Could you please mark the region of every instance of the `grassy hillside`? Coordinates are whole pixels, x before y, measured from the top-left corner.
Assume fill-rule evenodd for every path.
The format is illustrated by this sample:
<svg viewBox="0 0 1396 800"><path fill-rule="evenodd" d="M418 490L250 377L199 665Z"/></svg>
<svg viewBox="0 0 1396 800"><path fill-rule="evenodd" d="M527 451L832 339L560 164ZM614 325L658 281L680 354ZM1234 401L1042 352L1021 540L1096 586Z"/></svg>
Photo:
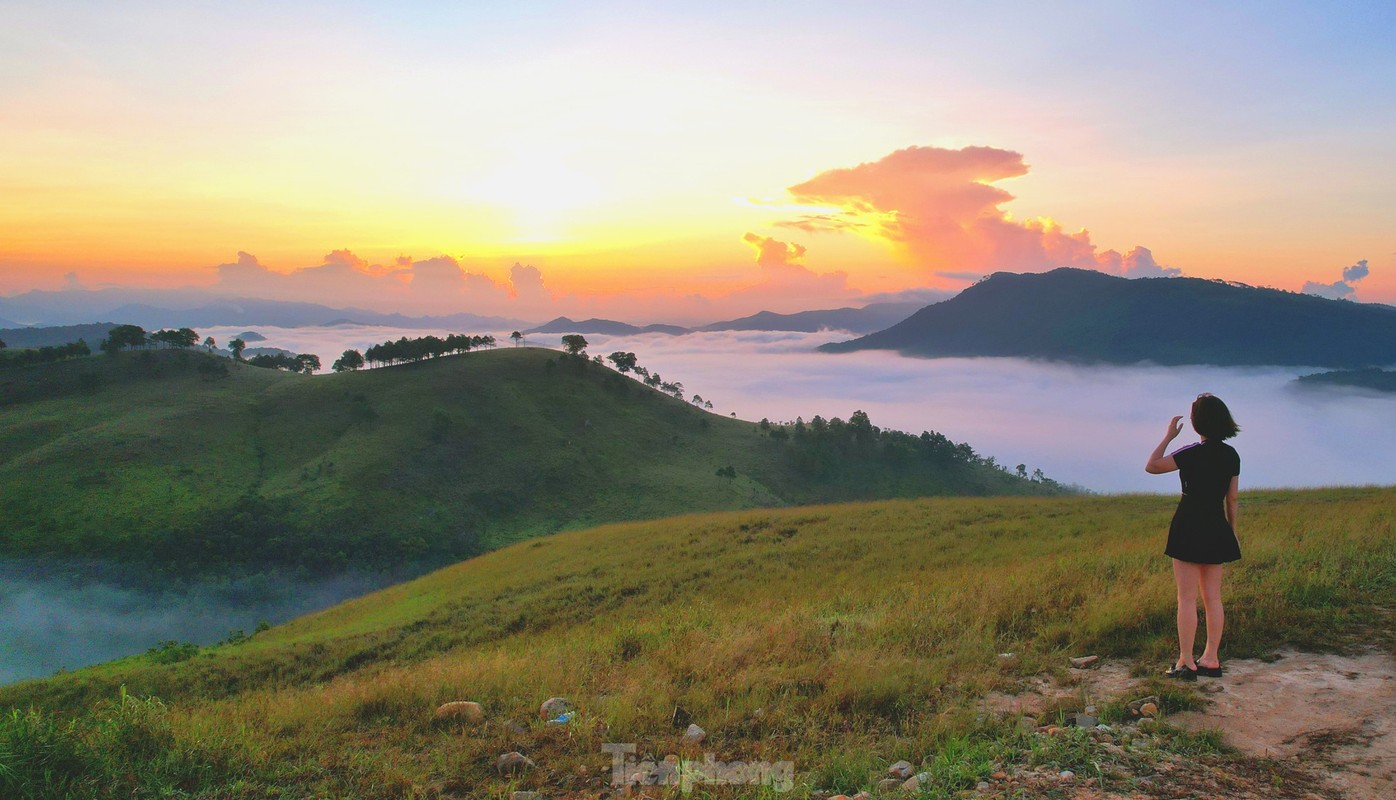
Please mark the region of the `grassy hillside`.
<svg viewBox="0 0 1396 800"><path fill-rule="evenodd" d="M999 356L1040 358L1078 362L1241 365L1294 365L1336 367L1363 367L1396 364L1396 308L1380 304L1365 304L1194 278L1126 279L1088 270L1063 268L1040 274L997 273L943 302L928 306L890 328L854 340L824 345L826 353L885 348L925 356Z"/></svg>
<svg viewBox="0 0 1396 800"><path fill-rule="evenodd" d="M872 786L888 763L904 757L936 777L925 797L952 797L1014 764L1071 770L1115 792L1171 792L1186 770L1236 772L1215 740L1172 733L1107 739L1079 731L1044 738L980 710L985 691L1017 689L1032 675L1065 676L1066 657L1090 653L1125 659L1152 673L1172 657L1173 585L1161 547L1173 501L1142 496L1099 498L944 498L724 513L615 525L523 542L236 642L212 648L176 648L1 689L0 754L14 796L156 796L163 792L215 797L502 797L511 788L541 789L549 797L594 797L610 788L605 742L636 742L641 753L693 752L679 741L688 717L710 732L702 747L723 760L794 760L799 787L850 792ZM1229 571L1226 658L1265 655L1283 646L1396 648L1389 615L1396 602L1396 491L1391 488L1245 493L1240 504L1244 559ZM438 703L479 701L488 715L482 724L432 723ZM538 720L539 703L554 695L574 700L579 716L565 727ZM1194 690L1146 681L1139 691L1160 693L1165 711L1199 703ZM495 758L511 749L526 753L539 767L514 780L495 773ZM1055 710L1067 713L1096 702L1108 723L1124 717L1120 698L1079 695ZM1134 780L1171 753L1180 770L1148 788Z"/></svg>
<svg viewBox="0 0 1396 800"><path fill-rule="evenodd" d="M718 416L650 389L607 368L546 350L506 348L363 372L309 377L246 366L196 352L148 351L0 372L0 553L94 556L193 567L276 560L321 568L417 561L445 563L521 538L608 521L661 517L678 513L861 498L950 494L1041 493L1052 490L979 464L967 448L926 450L918 443L806 437L777 440L755 424Z"/></svg>

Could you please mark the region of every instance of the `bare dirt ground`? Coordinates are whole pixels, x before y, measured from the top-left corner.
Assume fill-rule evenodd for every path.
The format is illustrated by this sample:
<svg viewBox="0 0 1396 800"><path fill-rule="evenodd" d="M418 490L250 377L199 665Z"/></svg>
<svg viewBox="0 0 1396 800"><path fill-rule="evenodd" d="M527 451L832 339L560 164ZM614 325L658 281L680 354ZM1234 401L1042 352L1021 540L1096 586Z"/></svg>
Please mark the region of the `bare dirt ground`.
<svg viewBox="0 0 1396 800"><path fill-rule="evenodd" d="M1209 695L1211 705L1200 711L1175 714L1167 721L1189 730L1216 729L1222 731L1225 741L1247 755L1313 766L1332 794L1354 800L1396 798L1396 667L1396 659L1382 653L1348 656L1285 652L1273 664L1251 659L1225 663L1226 676L1218 680L1200 678L1201 684L1218 683L1225 690Z"/></svg>
<svg viewBox="0 0 1396 800"><path fill-rule="evenodd" d="M1069 797L1075 800L1104 800L1108 798L1302 798L1306 800L1389 800L1396 797L1396 658L1384 653L1343 656L1286 651L1269 660L1227 661L1222 679L1199 678L1198 687L1208 700L1204 709L1170 715L1163 721L1189 731L1221 731L1224 741L1238 751L1238 756L1193 759L1163 758L1146 780L1113 789L1087 785L1050 787L1039 780L994 787L989 796L1018 797ZM1017 693L992 693L983 700L987 711L1034 716L1069 699L1079 703L1098 703L1139 693L1125 663L1104 660L1090 669L1070 669L1064 682L1041 677L1028 680Z"/></svg>

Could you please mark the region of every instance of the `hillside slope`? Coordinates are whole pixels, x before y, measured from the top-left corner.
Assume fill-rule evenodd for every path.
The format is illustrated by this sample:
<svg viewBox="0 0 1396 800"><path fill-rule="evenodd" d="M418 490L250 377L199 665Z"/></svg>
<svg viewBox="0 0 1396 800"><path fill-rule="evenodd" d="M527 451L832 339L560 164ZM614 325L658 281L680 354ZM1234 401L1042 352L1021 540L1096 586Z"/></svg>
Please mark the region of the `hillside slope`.
<svg viewBox="0 0 1396 800"><path fill-rule="evenodd" d="M923 448L794 437L781 442L756 425L708 413L596 364L542 349L508 348L361 372L308 377L246 366L196 352L152 351L0 371L0 553L120 558L193 568L273 560L322 569L416 561L444 563L524 537L608 521L658 517L687 512L873 497L1052 491L980 464L967 446Z"/></svg>
<svg viewBox="0 0 1396 800"><path fill-rule="evenodd" d="M530 787L553 797L596 797L611 777L603 742L637 742L641 753L690 752L679 739L690 718L709 733L702 747L724 760L794 760L800 786L848 793L872 787L892 760L924 761L935 777L934 797L951 797L1007 769L1069 769L1125 796L1172 797L1191 771L1260 775L1264 789L1277 767L1226 759L1213 738L1162 733L1138 739L1079 730L1048 737L1022 732L1017 718L985 719L981 700L991 691L1015 693L1053 677L1069 682L1066 657L1092 653L1153 672L1172 655L1174 616L1172 580L1160 551L1173 500L1140 496L1100 498L938 498L700 515L566 533L514 545L230 644L203 649L174 647L48 679L0 688L0 706L37 710L0 723L0 744L38 737L51 752L74 752L75 775L128 777L123 791L171 786L223 796L476 797ZM1228 571L1226 659L1268 655L1288 645L1321 649L1361 644L1396 652L1387 616L1396 600L1396 488L1246 493L1241 499L1244 559ZM1126 732L1122 699L1079 689L1042 714L1048 721L1096 702L1100 717ZM432 723L432 709L454 699L480 702L487 716L482 724ZM1143 679L1136 691L1160 695L1165 712L1201 705L1201 694ZM579 716L567 727L542 724L538 705L553 695L573 700ZM539 765L516 780L495 773L496 757L521 750ZM1183 759L1176 772L1161 777L1152 765L1169 754ZM37 752L17 775L39 776L43 754ZM162 701L106 704L123 693ZM56 715L71 715L74 727L52 728Z"/></svg>
<svg viewBox="0 0 1396 800"><path fill-rule="evenodd" d="M997 273L946 301L926 307L899 324L862 338L821 346L826 353L885 348L923 356L1010 356L1083 362L1236 365L1299 365L1329 367L1364 367L1396 364L1396 308L1377 304L1360 304L1280 291L1191 278L1126 279L1086 270L1063 268L1040 274Z"/></svg>

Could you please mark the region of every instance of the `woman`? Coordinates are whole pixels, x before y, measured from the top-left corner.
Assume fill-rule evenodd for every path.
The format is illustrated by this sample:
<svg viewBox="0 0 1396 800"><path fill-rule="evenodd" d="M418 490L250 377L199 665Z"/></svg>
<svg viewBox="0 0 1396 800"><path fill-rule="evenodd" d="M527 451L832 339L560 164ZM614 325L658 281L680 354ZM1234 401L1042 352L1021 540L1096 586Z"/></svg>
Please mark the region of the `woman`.
<svg viewBox="0 0 1396 800"><path fill-rule="evenodd" d="M1235 436L1239 429L1223 401L1207 392L1198 396L1191 408L1191 424L1202 440L1165 456L1166 447L1182 432L1181 416L1172 418L1165 436L1152 453L1145 468L1148 473L1161 474L1179 470L1183 493L1171 523L1165 553L1172 558L1177 595L1177 626L1180 654L1173 668L1165 672L1168 677L1194 681L1198 676L1221 677L1219 648L1224 622L1221 592L1223 565L1241 558L1236 531L1238 484L1240 457L1224 440ZM1194 659L1193 652L1197 623L1197 599L1200 588L1205 609L1207 641L1202 657Z"/></svg>

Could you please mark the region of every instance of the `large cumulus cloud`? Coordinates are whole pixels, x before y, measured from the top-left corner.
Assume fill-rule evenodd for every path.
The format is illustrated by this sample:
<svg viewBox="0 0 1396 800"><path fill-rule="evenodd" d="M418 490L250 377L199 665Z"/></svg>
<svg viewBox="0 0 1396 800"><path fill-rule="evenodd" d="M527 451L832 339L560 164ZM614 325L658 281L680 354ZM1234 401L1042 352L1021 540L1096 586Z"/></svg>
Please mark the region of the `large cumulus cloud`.
<svg viewBox="0 0 1396 800"><path fill-rule="evenodd" d="M1100 251L1084 228L1070 233L1051 219L1014 220L1000 207L1014 196L994 183L1026 175L1029 169L1020 153L982 145L955 149L914 146L893 152L877 161L824 171L804 182L788 187L788 194L800 205L821 208L778 223L784 226L810 232L858 230L875 233L905 250L912 259L936 272L965 275L1000 270L1035 271L1067 266L1089 268L1134 277L1173 275L1180 271L1159 265L1148 250L1138 246L1125 255L1113 250Z"/></svg>

